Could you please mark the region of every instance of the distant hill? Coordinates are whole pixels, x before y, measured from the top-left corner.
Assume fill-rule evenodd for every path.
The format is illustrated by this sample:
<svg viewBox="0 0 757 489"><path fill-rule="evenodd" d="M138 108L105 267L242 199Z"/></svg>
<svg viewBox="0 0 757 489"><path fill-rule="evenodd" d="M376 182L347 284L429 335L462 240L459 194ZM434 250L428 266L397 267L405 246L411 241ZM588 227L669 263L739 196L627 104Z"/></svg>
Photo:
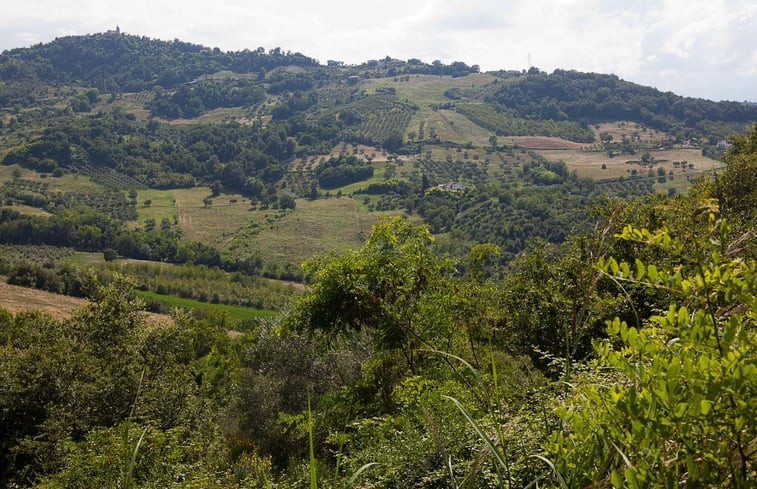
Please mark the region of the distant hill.
<svg viewBox="0 0 757 489"><path fill-rule="evenodd" d="M224 70L230 70L240 73L256 72L262 69L270 70L278 66L292 66L313 67L318 64L315 60L299 53L284 53L278 48L266 53L262 48L230 53L176 40L165 41L124 34L107 33L82 36L71 36L59 38L49 43L9 51L0 56L0 76L5 80L34 79L49 83L77 83L98 88L104 92L119 91L131 92L152 89L156 84L166 88L172 88L202 75Z"/></svg>
<svg viewBox="0 0 757 489"><path fill-rule="evenodd" d="M682 137L687 129L694 128L705 134L717 123L738 124L743 125L756 119L757 113L754 106L738 102L715 102L702 99L688 98L622 80L613 75L556 70L551 75L534 69L525 76L517 76L509 83L505 83L486 99L495 106L513 111L521 117L535 119L572 120L633 120L654 128L674 133L681 132Z"/></svg>
<svg viewBox="0 0 757 489"><path fill-rule="evenodd" d="M688 98L625 81L613 75L557 70L549 75L539 70L481 72L476 65L381 58L354 65L329 60L325 65L303 54L274 49L227 52L194 44L111 32L58 38L54 42L6 51L0 55L0 160L7 170L0 177L0 200L55 214L83 203L108 210L112 218L132 222L141 211L146 230L156 228L155 218L143 216L153 196L166 202L161 227L179 226L187 233L192 222L180 222L179 214L212 207L212 199L225 194L264 213L264 222L251 222L248 209L238 215L239 227L209 237L238 236L213 243L237 260L243 243L253 242L274 224L265 213L270 209L302 215L318 207L313 202L334 196L351 196L355 206L337 206L340 212L369 214L377 219L380 212L405 212L425 221L435 233L449 233L456 246L492 240L513 257L535 236L557 243L580 221L585 204L601 193L623 197L684 191L697 174L715 169L732 133L742 132L757 116L757 105ZM71 196L67 185L60 184L56 191L27 181L33 177L76 183L79 175L112 193L96 199L86 192ZM268 259L281 266L274 276L290 276L303 256L285 253ZM212 192L184 208L169 195L180 189ZM137 198L148 189L159 193ZM13 177L23 167L25 178ZM347 239L362 240L357 231ZM288 224L295 235L301 228ZM446 192L452 186L465 191Z"/></svg>

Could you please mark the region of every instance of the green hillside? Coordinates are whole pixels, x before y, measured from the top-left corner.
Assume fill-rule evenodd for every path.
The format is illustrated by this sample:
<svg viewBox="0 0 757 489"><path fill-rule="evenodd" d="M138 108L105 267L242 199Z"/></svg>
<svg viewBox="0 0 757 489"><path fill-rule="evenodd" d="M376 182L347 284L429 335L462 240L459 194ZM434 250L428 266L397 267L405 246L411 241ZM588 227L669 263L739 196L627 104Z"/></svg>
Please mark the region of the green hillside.
<svg viewBox="0 0 757 489"><path fill-rule="evenodd" d="M277 49L227 52L194 44L110 33L68 37L0 53L0 276L10 292L0 298L0 487L57 488L450 488L751 487L755 478L757 383L756 303L757 105L686 98L607 75L561 70L491 71L459 62L381 59L350 66Z"/></svg>

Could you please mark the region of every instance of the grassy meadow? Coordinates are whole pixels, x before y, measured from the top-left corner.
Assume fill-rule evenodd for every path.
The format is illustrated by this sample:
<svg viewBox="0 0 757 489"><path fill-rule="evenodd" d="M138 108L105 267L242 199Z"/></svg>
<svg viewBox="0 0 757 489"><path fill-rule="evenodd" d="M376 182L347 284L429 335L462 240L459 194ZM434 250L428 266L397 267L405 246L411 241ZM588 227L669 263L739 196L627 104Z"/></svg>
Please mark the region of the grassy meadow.
<svg viewBox="0 0 757 489"><path fill-rule="evenodd" d="M225 249L242 256L258 254L266 265L279 266L287 266L297 268L306 259L317 253L322 254L330 252L340 253L360 246L370 233L372 225L386 213L369 213L360 211L358 205L359 197L351 198L345 196L340 198L317 199L313 201L298 199L296 210L292 212L281 212L273 210L250 210L246 227L239 229Z"/></svg>
<svg viewBox="0 0 757 489"><path fill-rule="evenodd" d="M137 211L139 221L143 222L148 219L154 219L159 226L162 219L166 218L173 224L174 220L177 216L177 212L175 190L142 189L138 191L137 200ZM146 206L144 202L150 200L150 205Z"/></svg>

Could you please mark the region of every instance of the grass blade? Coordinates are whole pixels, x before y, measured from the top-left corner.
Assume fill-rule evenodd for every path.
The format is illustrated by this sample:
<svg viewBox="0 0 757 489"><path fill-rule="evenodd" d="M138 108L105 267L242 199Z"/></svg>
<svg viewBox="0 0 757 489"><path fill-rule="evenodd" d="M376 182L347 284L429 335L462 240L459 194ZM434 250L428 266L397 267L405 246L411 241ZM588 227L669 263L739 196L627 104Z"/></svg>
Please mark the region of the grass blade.
<svg viewBox="0 0 757 489"><path fill-rule="evenodd" d="M463 405L456 399L450 396L443 396L455 404L481 439L486 445L501 467L507 469L507 464L503 457L503 455L496 447L480 426L470 415Z"/></svg>
<svg viewBox="0 0 757 489"><path fill-rule="evenodd" d="M638 480L637 480L635 468L628 457L625 454L614 442L610 441L612 445L620 455L628 468L628 472L633 486L636 489L640 487Z"/></svg>
<svg viewBox="0 0 757 489"><path fill-rule="evenodd" d="M364 471L371 467L380 464L377 462L372 462L364 465L355 471L348 481L348 486L352 486Z"/></svg>
<svg viewBox="0 0 757 489"><path fill-rule="evenodd" d="M128 468L126 479L124 485L124 489L129 489L131 486L135 464L139 449L148 428L145 427L142 432L136 444L131 457Z"/></svg>
<svg viewBox="0 0 757 489"><path fill-rule="evenodd" d="M559 487L563 489L568 489L568 485L558 470L554 463L545 457L540 455L532 455L531 458L536 458L542 461L547 464L554 474L557 479ZM531 483L538 482L538 478L537 480Z"/></svg>
<svg viewBox="0 0 757 489"><path fill-rule="evenodd" d="M308 389L308 424L309 446L309 455L310 477L310 489L317 489L316 462L314 452L313 427L313 423L311 407L310 393Z"/></svg>

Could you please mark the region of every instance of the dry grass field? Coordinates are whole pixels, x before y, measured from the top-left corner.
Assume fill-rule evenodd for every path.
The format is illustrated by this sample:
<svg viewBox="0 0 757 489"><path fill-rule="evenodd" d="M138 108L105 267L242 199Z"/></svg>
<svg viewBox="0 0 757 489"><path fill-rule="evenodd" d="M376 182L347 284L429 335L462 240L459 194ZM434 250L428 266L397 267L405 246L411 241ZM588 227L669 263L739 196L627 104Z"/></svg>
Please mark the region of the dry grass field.
<svg viewBox="0 0 757 489"><path fill-rule="evenodd" d="M294 171L301 168L304 169L315 169L322 159L327 159L333 157L337 157L341 154L352 155L365 160L369 158L374 162L378 162L387 161L388 153L384 150L378 147L359 144L343 143L339 143L327 154L305 156L292 159L289 164L289 170ZM402 160L410 160L412 156L397 156Z"/></svg>
<svg viewBox="0 0 757 489"><path fill-rule="evenodd" d="M38 311L59 320L71 318L77 310L89 304L88 300L25 287L7 284L4 277L0 277L0 307L13 314L24 311ZM143 312L144 316L148 323L159 325L171 323L173 319L169 316L161 314Z"/></svg>
<svg viewBox="0 0 757 489"><path fill-rule="evenodd" d="M144 121L148 119L149 115L149 111L145 108L145 104L151 100L153 96L151 92L135 92L131 93L121 93L118 97L110 106L121 108L124 112L134 114L137 120Z"/></svg>
<svg viewBox="0 0 757 489"><path fill-rule="evenodd" d="M4 277L0 279L0 306L10 312L15 313L22 311L38 311L52 316L57 319L63 319L71 317L74 311L88 304L87 300L14 285L7 284Z"/></svg>
<svg viewBox="0 0 757 489"><path fill-rule="evenodd" d="M214 199L213 204L206 209L201 200L211 192L206 188L175 190L179 224L187 238L212 245L223 251L232 251L235 256L259 255L265 264L297 266L314 253L340 252L352 247L358 247L369 233L373 224L384 214L362 212L356 200L348 197L315 200L297 199L295 212L251 207L249 200L237 195L223 195ZM231 199L237 199L237 203L230 203Z"/></svg>
<svg viewBox="0 0 757 489"><path fill-rule="evenodd" d="M162 122L177 125L215 123L236 121L240 122L251 123L251 121L247 116L247 111L242 107L232 107L228 108L219 108L210 110L202 114L195 118L187 119L174 119L170 120L162 119L158 119Z"/></svg>
<svg viewBox="0 0 757 489"><path fill-rule="evenodd" d="M649 168L643 168L637 164L628 164L627 161L637 161L641 156L640 152L635 155L625 155L609 158L605 152L595 152L576 150L539 150L535 152L548 159L555 161L560 160L564 161L570 170L575 170L579 176L596 179L613 178L629 175L634 168L640 175L648 172ZM716 169L722 166L721 162L702 156L701 151L694 149L673 149L650 152L654 159L660 161L654 168L661 167L667 172L672 170L676 174L690 172L698 172ZM674 161L685 161L689 164L694 164L693 169L688 166L684 169L673 166ZM602 164L606 165L606 169L602 169Z"/></svg>
<svg viewBox="0 0 757 489"><path fill-rule="evenodd" d="M465 116L454 111L448 110L440 110L431 112L426 118L424 130L427 138L432 127L441 141L449 141L461 144L471 143L476 146L485 146L489 145L489 139L494 133L477 125ZM414 129L411 125L411 130L417 130L417 124Z"/></svg>
<svg viewBox="0 0 757 489"><path fill-rule="evenodd" d="M626 121L615 121L596 124L591 127L595 134L596 140L599 141L601 133L606 133L612 136L612 142L621 142L623 137L640 142L662 141L668 136L663 132L648 128L638 123Z"/></svg>
<svg viewBox="0 0 757 489"><path fill-rule="evenodd" d="M397 93L398 99L402 101L406 99L420 105L449 102L449 100L443 93L450 88L458 88L462 90L480 88L498 79L492 75L484 73L478 73L462 77L454 78L450 76L424 75L410 75L409 81L398 81L402 78L391 77L366 80L360 86L369 93L380 87L394 87Z"/></svg>
<svg viewBox="0 0 757 489"><path fill-rule="evenodd" d="M210 189L206 187L197 187L189 189L174 189L179 225L188 239L199 241L222 249L226 248L239 229L245 226L252 218L249 200L244 198L240 195L230 195L224 194L213 199L213 203L207 209L203 203L203 199L211 194ZM229 202L236 199L236 203Z"/></svg>
<svg viewBox="0 0 757 489"><path fill-rule="evenodd" d="M243 256L253 254L261 256L264 264L287 265L298 267L301 262L316 253L343 252L348 249L359 247L369 235L373 224L382 216L397 213L369 213L360 211L356 199L344 197L310 201L302 199L297 200L296 212L281 213L274 210L255 210L249 212L248 225L239 231L231 246L234 253Z"/></svg>

